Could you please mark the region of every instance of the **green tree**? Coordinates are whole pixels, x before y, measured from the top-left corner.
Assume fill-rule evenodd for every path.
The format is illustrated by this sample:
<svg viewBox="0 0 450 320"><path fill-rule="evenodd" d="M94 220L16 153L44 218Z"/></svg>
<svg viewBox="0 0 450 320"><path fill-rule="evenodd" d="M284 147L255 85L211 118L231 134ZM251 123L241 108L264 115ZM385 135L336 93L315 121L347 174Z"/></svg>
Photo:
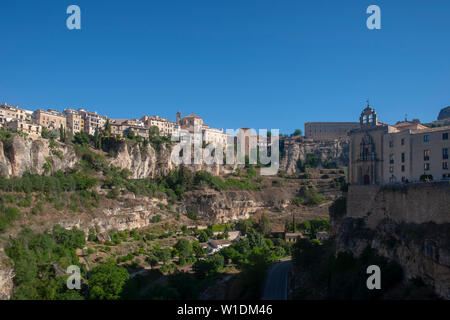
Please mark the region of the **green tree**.
<svg viewBox="0 0 450 320"><path fill-rule="evenodd" d="M151 126L149 129L149 136L151 137L155 137L159 136L159 128L156 126Z"/></svg>
<svg viewBox="0 0 450 320"><path fill-rule="evenodd" d="M209 239L208 234L203 230L202 230L199 235L198 238L199 241L202 242L207 242Z"/></svg>
<svg viewBox="0 0 450 320"><path fill-rule="evenodd" d="M211 276L215 274L223 268L224 264L224 257L220 254L216 254L211 257L204 260L199 260L194 263L193 268L194 271L199 278L205 278Z"/></svg>
<svg viewBox="0 0 450 320"><path fill-rule="evenodd" d="M172 257L171 254L171 250L169 248L165 248L158 251L157 256L160 260L161 261L165 264L170 261Z"/></svg>
<svg viewBox="0 0 450 320"><path fill-rule="evenodd" d="M302 130L300 129L296 129L291 135L291 137L297 136L301 136L302 134Z"/></svg>
<svg viewBox="0 0 450 320"><path fill-rule="evenodd" d="M305 170L305 166L302 160L299 158L296 163L296 165L300 172L304 172Z"/></svg>
<svg viewBox="0 0 450 320"><path fill-rule="evenodd" d="M61 123L59 130L60 140L61 142L65 142L65 132L62 124Z"/></svg>
<svg viewBox="0 0 450 320"><path fill-rule="evenodd" d="M261 231L263 235L266 235L270 233L270 222L266 214L262 214L259 225Z"/></svg>
<svg viewBox="0 0 450 320"><path fill-rule="evenodd" d="M88 281L90 292L90 298L98 300L112 300L119 299L122 289L126 282L129 278L129 274L125 268L115 265L113 261L109 260L107 263L99 265L93 268L91 276Z"/></svg>
<svg viewBox="0 0 450 320"><path fill-rule="evenodd" d="M194 241L192 244L192 249L196 257L202 257L206 254L206 250L201 247L199 241Z"/></svg>
<svg viewBox="0 0 450 320"><path fill-rule="evenodd" d="M196 220L197 218L197 213L193 210L189 210L187 216L188 218L192 220Z"/></svg>
<svg viewBox="0 0 450 320"><path fill-rule="evenodd" d="M192 246L188 240L184 239L179 239L175 245L174 248L177 249L178 252L180 257L182 256L185 258L187 258L191 256L192 254Z"/></svg>
<svg viewBox="0 0 450 320"><path fill-rule="evenodd" d="M107 119L103 132L103 133L105 137L109 137L111 134L111 125L109 119Z"/></svg>
<svg viewBox="0 0 450 320"><path fill-rule="evenodd" d="M306 157L305 162L306 167L315 168L319 165L319 158L315 155L312 153L307 153Z"/></svg>
<svg viewBox="0 0 450 320"><path fill-rule="evenodd" d="M73 138L73 142L80 145L89 144L91 139L89 135L82 131L75 133L75 134Z"/></svg>

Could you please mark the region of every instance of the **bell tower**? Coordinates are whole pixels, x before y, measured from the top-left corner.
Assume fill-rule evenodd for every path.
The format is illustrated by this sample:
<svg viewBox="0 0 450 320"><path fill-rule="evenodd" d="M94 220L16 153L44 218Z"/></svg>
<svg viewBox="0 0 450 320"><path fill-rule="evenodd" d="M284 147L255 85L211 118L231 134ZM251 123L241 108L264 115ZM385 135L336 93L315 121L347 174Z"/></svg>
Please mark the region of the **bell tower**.
<svg viewBox="0 0 450 320"><path fill-rule="evenodd" d="M360 123L361 127L371 126L375 126L378 125L378 117L374 109L370 107L369 102L368 100L367 102L367 106L362 112L360 116Z"/></svg>

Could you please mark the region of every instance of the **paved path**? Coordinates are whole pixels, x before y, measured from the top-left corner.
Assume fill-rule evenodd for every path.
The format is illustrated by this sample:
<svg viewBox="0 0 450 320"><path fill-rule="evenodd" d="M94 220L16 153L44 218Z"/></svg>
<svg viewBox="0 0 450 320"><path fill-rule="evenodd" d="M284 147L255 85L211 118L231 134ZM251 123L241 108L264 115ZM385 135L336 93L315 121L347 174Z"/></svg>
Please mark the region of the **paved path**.
<svg viewBox="0 0 450 320"><path fill-rule="evenodd" d="M267 277L263 295L262 300L287 300L288 292L288 273L290 268L292 264L291 260L285 260L287 261L282 261L275 264L270 268Z"/></svg>

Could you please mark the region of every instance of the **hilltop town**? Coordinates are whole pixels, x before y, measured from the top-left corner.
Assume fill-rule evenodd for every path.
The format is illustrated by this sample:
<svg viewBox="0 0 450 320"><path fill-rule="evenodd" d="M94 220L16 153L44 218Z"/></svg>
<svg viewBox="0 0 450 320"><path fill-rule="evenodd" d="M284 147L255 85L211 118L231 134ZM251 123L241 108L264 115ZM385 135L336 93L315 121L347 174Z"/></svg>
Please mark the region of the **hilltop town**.
<svg viewBox="0 0 450 320"><path fill-rule="evenodd" d="M61 112L50 109L45 110L39 109L33 111L20 108L17 106L11 106L4 102L0 107L0 125L11 130L26 133L33 138L42 136L42 130L63 130L75 134L79 132L84 132L89 135L93 135L97 132L103 131L106 126L113 136L122 137L133 135L137 135L145 138L149 138L149 129L153 127L156 131L155 134L166 137L175 136L179 134L180 128L192 132L196 129L200 130L204 143L219 143L226 146L228 135L221 129L212 128L205 124L203 119L196 115L192 114L182 118L181 112L177 112L177 117L176 121L171 121L156 115L152 116L145 115L138 119L111 119L107 116L98 114L81 108L77 110L71 109L65 109Z"/></svg>
<svg viewBox="0 0 450 320"><path fill-rule="evenodd" d="M140 119L114 119L81 109L34 111L9 106L5 102L0 108L0 245L6 249L0 251L0 297L4 299L99 299L118 298L255 299L261 297L267 269L279 260L292 258L293 266L284 275L290 281L288 297L304 299L306 287L310 297L317 298L352 298L353 293L345 290L346 271L374 260L394 274L379 296L398 298L448 298L448 191L448 157L450 122L449 108L442 109L437 120L429 124L405 120L392 125L381 122L374 108L368 105L362 111L357 122L306 122L303 137L299 129L290 136L280 136L280 168L275 176L262 176L258 174L264 165L259 162L216 166L175 164L169 159L173 144L170 138L184 129L191 134L200 129L204 146L211 143L225 146L232 140L223 130L209 128L199 116L192 114L182 118L179 111L175 122L155 116L144 116ZM64 269L72 262L83 268L84 291L75 292L51 281L64 279ZM121 284L113 294L97 290L94 275L120 274ZM242 127L238 133L254 135L260 146L270 146L271 136L264 139ZM356 272L348 282L360 287L364 274ZM375 295L360 288L356 298L369 298ZM50 259L40 255L41 250L55 250ZM330 261L340 267L330 270L322 261ZM45 238L42 248L35 250L38 242ZM43 278L37 281L38 265ZM186 281L189 290L181 286Z"/></svg>

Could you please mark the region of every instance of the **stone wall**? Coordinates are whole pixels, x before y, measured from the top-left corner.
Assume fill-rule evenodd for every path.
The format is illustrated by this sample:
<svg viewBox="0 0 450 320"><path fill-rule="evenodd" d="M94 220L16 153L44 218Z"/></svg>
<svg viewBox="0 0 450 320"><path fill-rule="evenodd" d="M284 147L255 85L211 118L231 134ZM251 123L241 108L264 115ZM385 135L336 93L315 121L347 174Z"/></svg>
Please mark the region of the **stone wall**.
<svg viewBox="0 0 450 320"><path fill-rule="evenodd" d="M403 185L375 186L349 186L347 198L347 213L341 217L332 217L333 230L338 230L336 236L336 251L350 251L359 256L367 246L376 250L381 255L400 264L404 271L405 279L420 278L428 285L434 288L435 293L441 298L450 299L450 211L449 206L450 184L444 182Z"/></svg>
<svg viewBox="0 0 450 320"><path fill-rule="evenodd" d="M395 185L378 186L374 185L349 185L347 201L347 216L355 218L364 218L368 227L375 228L379 222L386 218L392 219L396 222L413 223L418 224L432 222L439 224L446 223L450 223L450 209L449 205L450 187L450 182L437 182L433 183L426 183Z"/></svg>

